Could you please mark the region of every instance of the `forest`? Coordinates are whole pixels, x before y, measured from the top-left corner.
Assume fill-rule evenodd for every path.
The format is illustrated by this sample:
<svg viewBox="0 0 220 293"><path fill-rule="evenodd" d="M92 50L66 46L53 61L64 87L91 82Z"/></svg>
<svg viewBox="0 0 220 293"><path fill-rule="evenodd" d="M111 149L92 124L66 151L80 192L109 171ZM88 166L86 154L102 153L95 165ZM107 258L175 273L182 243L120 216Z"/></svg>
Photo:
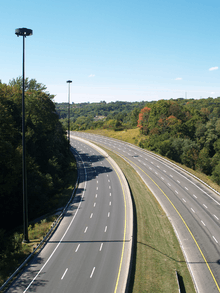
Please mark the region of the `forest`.
<svg viewBox="0 0 220 293"><path fill-rule="evenodd" d="M72 104L70 119L71 130L102 129L111 129L119 131L138 127L142 136L139 146L155 152L193 169L201 172L209 176L215 183L220 184L220 97L195 100L197 99L185 99L181 98L174 100L164 100L148 102L113 102L108 104L104 102L96 103ZM56 104L56 108L64 127L67 127L67 108L68 104Z"/></svg>
<svg viewBox="0 0 220 293"><path fill-rule="evenodd" d="M119 101L108 103L102 101L99 103L88 103L70 104L70 126L71 130L81 130L102 128L118 130L122 130L127 128L136 127L139 113L144 106L146 102L125 102ZM68 103L56 103L56 110L59 115L60 119L66 129L67 127Z"/></svg>
<svg viewBox="0 0 220 293"><path fill-rule="evenodd" d="M56 198L56 194L61 191L65 183L65 175L70 167L72 157L69 151L68 143L65 132L57 114L53 100L54 96L46 92L46 87L33 79L30 80L26 79L25 83L26 137L26 154L28 203L29 219L31 220L42 215L52 209ZM1 202L0 209L0 229L8 231L22 224L23 211L22 200L23 202L22 181L22 79L18 78L10 81L8 85L0 82L0 187L1 185L0 198Z"/></svg>

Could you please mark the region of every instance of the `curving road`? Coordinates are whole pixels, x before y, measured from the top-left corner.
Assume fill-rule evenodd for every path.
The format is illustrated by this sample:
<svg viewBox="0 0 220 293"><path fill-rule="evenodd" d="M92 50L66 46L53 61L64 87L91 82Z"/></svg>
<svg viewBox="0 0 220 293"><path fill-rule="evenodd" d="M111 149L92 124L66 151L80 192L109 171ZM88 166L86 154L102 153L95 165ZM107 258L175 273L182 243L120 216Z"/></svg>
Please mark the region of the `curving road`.
<svg viewBox="0 0 220 293"><path fill-rule="evenodd" d="M42 250L33 260L27 268L14 282L6 292L74 292L78 293L83 292L97 293L110 292L124 292L126 285L129 267L131 244L131 226L132 216L131 207L128 190L116 165L105 153L92 145L75 139L71 137L71 141L72 149L76 156L80 173L79 185L74 200L70 205L64 217L56 231Z"/></svg>
<svg viewBox="0 0 220 293"><path fill-rule="evenodd" d="M164 159L150 152L121 141L101 136L85 133L71 132L76 135L97 143L113 151L126 160L137 171L156 197L166 212L175 230L180 242L193 278L196 290L199 292L215 293L220 292L220 264L217 263L220 258L220 197L216 193L182 169Z"/></svg>

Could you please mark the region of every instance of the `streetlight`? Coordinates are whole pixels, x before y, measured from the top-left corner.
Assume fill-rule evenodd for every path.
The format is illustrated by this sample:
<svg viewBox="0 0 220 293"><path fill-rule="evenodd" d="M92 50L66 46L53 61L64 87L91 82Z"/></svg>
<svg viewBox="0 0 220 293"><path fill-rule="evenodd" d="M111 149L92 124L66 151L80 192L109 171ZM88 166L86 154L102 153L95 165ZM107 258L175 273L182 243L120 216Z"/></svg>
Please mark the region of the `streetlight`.
<svg viewBox="0 0 220 293"><path fill-rule="evenodd" d="M22 167L23 187L23 217L24 233L24 237L23 242L29 242L28 235L28 210L27 195L26 174L26 161L25 146L26 148L25 141L25 103L24 99L25 85L25 37L33 34L33 32L31 29L23 28L19 28L14 31L18 38L19 36L23 36L23 78L22 99L22 146L23 150L22 163Z"/></svg>
<svg viewBox="0 0 220 293"><path fill-rule="evenodd" d="M69 81L65 81L69 84L68 89L68 140L70 146L70 83L72 83L72 82L71 80L67 80Z"/></svg>

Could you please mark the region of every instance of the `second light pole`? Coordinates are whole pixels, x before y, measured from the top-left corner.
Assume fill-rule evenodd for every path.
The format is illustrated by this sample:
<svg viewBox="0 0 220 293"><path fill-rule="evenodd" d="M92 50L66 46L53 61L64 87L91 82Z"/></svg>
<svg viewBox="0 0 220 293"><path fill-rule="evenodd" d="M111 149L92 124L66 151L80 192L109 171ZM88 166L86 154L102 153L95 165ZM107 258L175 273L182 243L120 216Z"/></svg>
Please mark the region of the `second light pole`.
<svg viewBox="0 0 220 293"><path fill-rule="evenodd" d="M68 85L69 83L68 90L68 140L70 146L70 83L72 83L72 82L71 80L67 80Z"/></svg>

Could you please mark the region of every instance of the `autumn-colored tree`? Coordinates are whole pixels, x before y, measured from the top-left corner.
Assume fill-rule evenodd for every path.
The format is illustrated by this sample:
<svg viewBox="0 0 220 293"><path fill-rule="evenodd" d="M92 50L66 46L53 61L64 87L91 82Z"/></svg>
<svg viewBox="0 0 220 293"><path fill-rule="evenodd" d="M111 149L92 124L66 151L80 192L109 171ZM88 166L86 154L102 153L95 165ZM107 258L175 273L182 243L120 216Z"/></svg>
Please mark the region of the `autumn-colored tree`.
<svg viewBox="0 0 220 293"><path fill-rule="evenodd" d="M148 121L151 109L152 108L145 107L142 109L141 110L139 114L138 124L137 126L143 134L148 134Z"/></svg>

